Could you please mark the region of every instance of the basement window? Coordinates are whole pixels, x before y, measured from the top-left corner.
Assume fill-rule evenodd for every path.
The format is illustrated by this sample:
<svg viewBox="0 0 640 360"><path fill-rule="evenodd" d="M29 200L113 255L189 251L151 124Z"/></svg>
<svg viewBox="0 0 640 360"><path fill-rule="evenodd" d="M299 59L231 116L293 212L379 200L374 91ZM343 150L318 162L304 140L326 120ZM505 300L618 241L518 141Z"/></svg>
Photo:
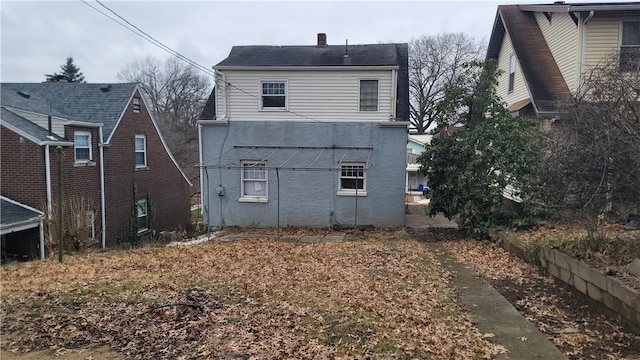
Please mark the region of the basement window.
<svg viewBox="0 0 640 360"><path fill-rule="evenodd" d="M136 204L137 212L137 228L139 233L148 230L148 208L147 199L138 200Z"/></svg>

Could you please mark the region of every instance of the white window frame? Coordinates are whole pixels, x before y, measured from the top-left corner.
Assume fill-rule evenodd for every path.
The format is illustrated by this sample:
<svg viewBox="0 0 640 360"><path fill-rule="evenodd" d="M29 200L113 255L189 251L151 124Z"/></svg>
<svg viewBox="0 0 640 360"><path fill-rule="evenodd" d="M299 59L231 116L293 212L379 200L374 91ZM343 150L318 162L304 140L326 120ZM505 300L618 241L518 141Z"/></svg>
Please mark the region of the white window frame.
<svg viewBox="0 0 640 360"><path fill-rule="evenodd" d="M137 232L139 233L147 231L149 226L148 220L148 203L146 199L141 199L136 202L137 223L136 221ZM141 217L145 219L145 225L144 227L140 227L140 221Z"/></svg>
<svg viewBox="0 0 640 360"><path fill-rule="evenodd" d="M84 131L74 131L74 159L75 163L80 164L86 164L92 162L92 146L91 133ZM88 159L78 159L77 149L88 149ZM78 142L76 138L79 136L86 136L88 144L87 146L78 146Z"/></svg>
<svg viewBox="0 0 640 360"><path fill-rule="evenodd" d="M133 112L136 113L140 113L141 105L141 101L140 97L134 97L133 100Z"/></svg>
<svg viewBox="0 0 640 360"><path fill-rule="evenodd" d="M624 44L624 29L625 23L640 23L640 19L628 19L621 21L620 27L620 70L623 72L628 72L634 70L633 68L626 68L623 64L623 49L636 49L637 52L640 52L640 42L637 44ZM637 54L638 58L640 59L640 54Z"/></svg>
<svg viewBox="0 0 640 360"><path fill-rule="evenodd" d="M380 101L380 81L379 79L367 78L361 78L363 79L359 79L359 85L358 110L359 112L370 113L379 111ZM376 83L376 106L375 110L363 110L363 106L362 102L364 99L362 98L363 86L362 88L363 82L367 82L369 81L375 81Z"/></svg>
<svg viewBox="0 0 640 360"><path fill-rule="evenodd" d="M89 225L89 240L95 240L95 215L93 210L90 210L76 215L76 229L79 230L83 228L85 223Z"/></svg>
<svg viewBox="0 0 640 360"><path fill-rule="evenodd" d="M515 83L516 61L516 56L515 54L511 54L509 59L509 63L508 84L508 93L513 93L515 87Z"/></svg>
<svg viewBox="0 0 640 360"><path fill-rule="evenodd" d="M261 80L259 83L259 90L258 88L259 96L259 111L282 111L288 109L289 96L288 85L288 80ZM263 84L283 84L284 88L284 94L265 94L263 88ZM279 96L284 97L284 106L264 106L264 96Z"/></svg>
<svg viewBox="0 0 640 360"><path fill-rule="evenodd" d="M144 135L135 135L134 146L134 157L135 165L136 169L143 169L148 167L147 150L147 145L146 136ZM138 153L142 153L144 158L144 164L138 164L137 157ZM137 148L138 139L142 139L143 141L144 148L140 150Z"/></svg>
<svg viewBox="0 0 640 360"><path fill-rule="evenodd" d="M241 163L240 175L241 189L239 201L242 202L260 202L264 203L268 202L268 170L266 161L244 160ZM260 171L249 174L254 176L247 176L246 170L247 170L254 167ZM263 174L263 178L256 178L255 176L261 173ZM264 195L254 194L250 194L257 191L262 192ZM254 191L251 191L250 186L254 185ZM257 190L259 186L261 190Z"/></svg>
<svg viewBox="0 0 640 360"><path fill-rule="evenodd" d="M366 163L360 162L346 162L340 164L338 171L338 188L337 195L348 196L367 196L366 184L367 182L366 177ZM343 187L343 180L358 180L362 179L362 188L347 188ZM361 169L361 171L357 171L355 176L351 175L345 175L343 171L354 167ZM362 172L362 177L359 177L358 172Z"/></svg>

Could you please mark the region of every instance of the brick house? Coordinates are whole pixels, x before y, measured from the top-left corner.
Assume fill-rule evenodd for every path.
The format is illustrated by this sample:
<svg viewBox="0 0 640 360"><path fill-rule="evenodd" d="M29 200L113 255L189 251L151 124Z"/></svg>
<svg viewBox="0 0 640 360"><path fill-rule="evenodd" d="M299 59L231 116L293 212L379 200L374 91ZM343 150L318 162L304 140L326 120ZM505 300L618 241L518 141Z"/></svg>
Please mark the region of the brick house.
<svg viewBox="0 0 640 360"><path fill-rule="evenodd" d="M316 45L288 46L234 46L227 58L214 66L216 86L200 118L200 140L202 205L204 220L209 226L302 227L395 227L404 225L407 130L409 123L408 100L408 44L328 45L325 34L320 33Z"/></svg>
<svg viewBox="0 0 640 360"><path fill-rule="evenodd" d="M48 214L47 209L54 209L58 196L58 146L62 147L62 195L69 203L82 201L83 215L76 221L88 223L92 240L104 247L123 241L134 225L138 234L154 231L183 229L190 220L189 182L170 152L136 84L38 83L2 83L1 124L1 139L2 195Z"/></svg>

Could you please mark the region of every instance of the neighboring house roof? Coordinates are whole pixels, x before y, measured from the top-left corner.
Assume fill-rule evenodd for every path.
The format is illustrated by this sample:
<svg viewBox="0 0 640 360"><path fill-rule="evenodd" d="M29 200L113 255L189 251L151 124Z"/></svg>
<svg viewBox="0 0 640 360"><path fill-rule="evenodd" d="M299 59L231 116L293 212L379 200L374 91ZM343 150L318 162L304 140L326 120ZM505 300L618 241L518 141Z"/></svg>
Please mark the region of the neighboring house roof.
<svg viewBox="0 0 640 360"><path fill-rule="evenodd" d="M215 86L205 104L205 105L199 118L199 120L215 120L216 116L215 90Z"/></svg>
<svg viewBox="0 0 640 360"><path fill-rule="evenodd" d="M4 234L12 232L24 230L38 226L40 223L40 216L44 214L40 211L3 196L0 196L0 214L3 214L0 218L0 233L4 235Z"/></svg>
<svg viewBox="0 0 640 360"><path fill-rule="evenodd" d="M323 47L313 46L234 46L226 59L225 59L213 67L218 70L250 68L257 67L275 68L290 67L353 67L398 66L396 121L409 121L409 91L408 68L408 43L391 43L384 44L348 45L328 45ZM215 107L215 101L211 106L205 108L206 112ZM214 117L205 118L204 111L200 119L210 119ZM208 102L213 100L211 95Z"/></svg>
<svg viewBox="0 0 640 360"><path fill-rule="evenodd" d="M499 5L491 36L487 53L487 59L497 59L505 33L509 35L515 52L537 113L542 116L546 113L557 113L559 101L571 96L570 91L536 21L534 13L521 10L520 5Z"/></svg>
<svg viewBox="0 0 640 360"><path fill-rule="evenodd" d="M2 124L20 135L25 137L39 145L49 142L57 142L66 143L65 139L55 134L49 135L48 130L43 128L28 120L3 107L2 106L0 114L0 121Z"/></svg>
<svg viewBox="0 0 640 360"><path fill-rule="evenodd" d="M430 143L433 138L433 135L411 135L411 133L408 137L410 142L411 141L418 144L419 145L424 146Z"/></svg>
<svg viewBox="0 0 640 360"><path fill-rule="evenodd" d="M136 83L105 84L49 82L47 83L2 83L2 106L31 111L42 114L47 114L51 111L52 115L78 121L103 124L103 143L109 139L137 87ZM18 91L30 95L29 99L23 96L15 95ZM10 94L5 98L5 93Z"/></svg>

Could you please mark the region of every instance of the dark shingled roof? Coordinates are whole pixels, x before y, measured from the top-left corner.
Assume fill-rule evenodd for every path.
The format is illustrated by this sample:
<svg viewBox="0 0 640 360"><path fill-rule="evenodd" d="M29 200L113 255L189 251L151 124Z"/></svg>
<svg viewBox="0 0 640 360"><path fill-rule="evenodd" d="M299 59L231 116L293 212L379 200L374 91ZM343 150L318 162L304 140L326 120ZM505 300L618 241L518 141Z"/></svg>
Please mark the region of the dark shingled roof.
<svg viewBox="0 0 640 360"><path fill-rule="evenodd" d="M543 112L557 112L559 101L571 96L570 91L558 67L537 23L533 12L521 11L517 5L499 5L487 53L487 59L497 59L500 48L506 31L509 35L533 101L538 113Z"/></svg>
<svg viewBox="0 0 640 360"><path fill-rule="evenodd" d="M227 58L217 64L214 68L239 66L243 67L252 66L378 66L389 66L398 65L398 56L396 47L403 44L368 44L366 45L355 45L343 46L329 45L325 47L309 46L234 46ZM349 56L345 57L345 49Z"/></svg>
<svg viewBox="0 0 640 360"><path fill-rule="evenodd" d="M2 107L0 112L1 116L2 122L21 130L30 136L36 139L41 142L50 141L65 141L65 139L55 134L52 135L53 138L48 138L48 130Z"/></svg>
<svg viewBox="0 0 640 360"><path fill-rule="evenodd" d="M54 115L72 120L97 123L103 123L103 141L108 140L137 86L135 83L104 84L90 83L66 83L51 82L47 83L1 83L2 106L11 107L43 114L49 114L50 105ZM15 94L19 91L31 96L28 98ZM9 94L5 98L5 93Z"/></svg>
<svg viewBox="0 0 640 360"><path fill-rule="evenodd" d="M216 114L215 91L215 87L214 87L207 101L199 118L201 120L215 120Z"/></svg>
<svg viewBox="0 0 640 360"><path fill-rule="evenodd" d="M39 221L40 213L29 208L24 205L11 201L4 197L0 198L0 213L2 214L0 222L3 230L22 223L34 222Z"/></svg>
<svg viewBox="0 0 640 360"><path fill-rule="evenodd" d="M309 46L234 46L228 57L216 65L215 69L251 67L281 67L366 66L399 66L398 77L396 116L397 121L409 121L409 92L408 69L408 43L391 43L385 44L351 45L347 46L329 45L325 47ZM204 120L215 118L215 100L213 91L200 118Z"/></svg>

